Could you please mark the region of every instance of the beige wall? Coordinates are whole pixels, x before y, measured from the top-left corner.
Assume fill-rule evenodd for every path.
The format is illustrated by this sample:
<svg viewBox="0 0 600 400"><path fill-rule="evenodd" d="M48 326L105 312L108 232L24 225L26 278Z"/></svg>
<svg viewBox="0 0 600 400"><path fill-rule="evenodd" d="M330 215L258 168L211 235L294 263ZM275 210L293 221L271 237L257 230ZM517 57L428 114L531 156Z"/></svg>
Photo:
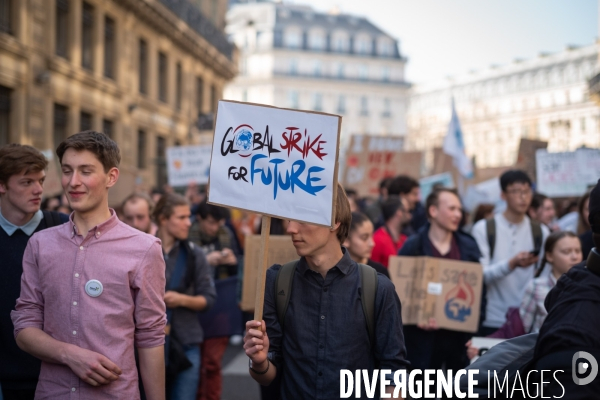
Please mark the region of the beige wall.
<svg viewBox="0 0 600 400"><path fill-rule="evenodd" d="M116 203L131 192L136 184L147 189L156 184L156 149L157 137L165 137L167 146L200 141L200 133L193 125L199 112L210 113L210 87L215 86L218 99L222 96L223 86L236 74L235 53L231 61L198 34L177 18L157 0L85 0L94 7L93 30L93 69L81 68L82 0L69 0L68 45L68 59L56 55L55 47L56 17L56 0L13 0L13 33L0 33L0 85L12 89L10 123L10 141L33 145L40 149L53 149L54 103L68 107L67 132L71 135L79 130L81 111L92 113L92 129L103 130L103 118L113 121L113 136L122 151L121 180L111 194L111 203ZM104 25L105 15L115 20L114 80L104 76ZM138 89L139 55L139 38L144 38L148 46L148 94L140 94ZM167 102L158 101L158 51L167 54ZM182 66L182 99L180 108L176 108L176 63ZM204 86L202 111L196 108L196 77L202 77ZM146 132L147 141L145 154L137 154L139 128ZM145 157L147 167L141 170L137 168L139 157Z"/></svg>

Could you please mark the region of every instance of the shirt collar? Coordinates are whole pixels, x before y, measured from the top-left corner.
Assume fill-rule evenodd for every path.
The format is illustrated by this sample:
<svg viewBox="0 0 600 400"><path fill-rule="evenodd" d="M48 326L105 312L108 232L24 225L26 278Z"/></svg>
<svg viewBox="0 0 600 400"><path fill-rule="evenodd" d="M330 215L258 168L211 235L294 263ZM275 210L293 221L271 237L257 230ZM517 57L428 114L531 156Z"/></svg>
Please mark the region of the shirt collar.
<svg viewBox="0 0 600 400"><path fill-rule="evenodd" d="M345 276L350 272L350 269L355 263L351 258L346 248L342 247L343 256L333 268L337 267ZM299 262L297 266L298 271L303 274L310 269L306 261L305 257L301 257Z"/></svg>
<svg viewBox="0 0 600 400"><path fill-rule="evenodd" d="M0 225L9 236L12 236L16 230L21 229L26 235L31 236L34 232L43 218L43 212L39 209L25 225L21 226L17 226L13 224L4 217L0 210Z"/></svg>
<svg viewBox="0 0 600 400"><path fill-rule="evenodd" d="M88 233L88 237L92 233L96 238L100 237L108 231L119 223L115 209L109 208L111 215L109 219L102 223L90 229ZM71 238L78 234L76 226L74 223L74 212L69 216L69 221L71 233Z"/></svg>

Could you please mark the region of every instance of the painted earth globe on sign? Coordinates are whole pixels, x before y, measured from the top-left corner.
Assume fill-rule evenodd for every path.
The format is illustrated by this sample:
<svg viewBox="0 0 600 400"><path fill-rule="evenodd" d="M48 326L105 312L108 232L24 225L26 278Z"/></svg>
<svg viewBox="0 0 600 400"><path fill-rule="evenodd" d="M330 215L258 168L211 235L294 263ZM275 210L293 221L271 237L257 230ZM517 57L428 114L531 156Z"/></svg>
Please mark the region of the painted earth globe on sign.
<svg viewBox="0 0 600 400"><path fill-rule="evenodd" d="M252 140L253 136L251 131L244 129L238 132L237 132L235 140L235 146L238 150L243 151L248 151L252 149Z"/></svg>

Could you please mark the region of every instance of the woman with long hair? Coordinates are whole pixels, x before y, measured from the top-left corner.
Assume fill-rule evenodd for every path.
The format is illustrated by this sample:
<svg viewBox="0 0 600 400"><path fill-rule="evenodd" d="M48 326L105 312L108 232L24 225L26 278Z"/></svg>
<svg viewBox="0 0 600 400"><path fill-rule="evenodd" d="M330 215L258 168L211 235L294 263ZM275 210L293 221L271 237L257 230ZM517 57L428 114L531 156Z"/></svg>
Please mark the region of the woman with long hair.
<svg viewBox="0 0 600 400"><path fill-rule="evenodd" d="M348 237L344 242L344 246L350 254L351 258L356 262L368 265L372 267L378 272L383 274L389 278L389 272L383 265L370 259L375 244L373 238L374 226L370 220L366 215L359 212L353 212Z"/></svg>
<svg viewBox="0 0 600 400"><path fill-rule="evenodd" d="M548 293L555 285L557 280L574 266L582 261L581 244L578 237L573 232L567 231L559 231L551 234L546 240L544 248L544 257L535 277L527 287L521 303L520 312L520 316L524 326L525 332L538 332L542 325L547 313L544 304L545 299ZM550 268L549 274L543 273L545 268Z"/></svg>

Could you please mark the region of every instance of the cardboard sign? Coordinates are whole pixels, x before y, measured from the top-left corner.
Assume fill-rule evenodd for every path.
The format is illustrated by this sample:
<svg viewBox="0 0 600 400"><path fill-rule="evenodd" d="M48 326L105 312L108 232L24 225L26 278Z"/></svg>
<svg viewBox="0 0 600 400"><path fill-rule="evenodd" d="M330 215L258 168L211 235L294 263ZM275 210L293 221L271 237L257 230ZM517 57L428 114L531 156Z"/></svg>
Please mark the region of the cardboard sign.
<svg viewBox="0 0 600 400"><path fill-rule="evenodd" d="M521 138L520 142L517 160L515 167L516 169L520 169L525 171L531 179L536 179L537 174L536 167L536 151L540 149L546 149L548 145L548 142L536 140L525 139Z"/></svg>
<svg viewBox="0 0 600 400"><path fill-rule="evenodd" d="M256 281L259 268L259 254L261 239L261 235L248 235L245 240L244 267L244 273L242 291L242 298L240 308L244 311L254 311L256 293ZM269 238L269 250L267 260L267 264L269 267L275 264L282 265L290 261L299 259L290 236L284 235L271 235Z"/></svg>
<svg viewBox="0 0 600 400"><path fill-rule="evenodd" d="M327 226L333 226L334 200L337 186L337 162L341 117L327 114L283 109L273 107L226 101L220 101L216 120L210 172L209 203L240 209L276 217Z"/></svg>
<svg viewBox="0 0 600 400"><path fill-rule="evenodd" d="M204 145L202 146L180 146L167 148L166 152L168 180L169 185L174 186L186 186L191 183L200 184L204 184L208 183L209 172L210 168L211 145Z"/></svg>
<svg viewBox="0 0 600 400"><path fill-rule="evenodd" d="M580 149L574 152L550 153L545 150L537 150L536 155L537 177L537 190L542 193L550 197L561 197L580 196L584 194L590 185L595 185L600 175L600 150L594 149Z"/></svg>
<svg viewBox="0 0 600 400"><path fill-rule="evenodd" d="M417 178L421 175L422 152L403 152L404 138L395 136L356 135L351 137L351 141L346 158L346 164L344 170L343 187L355 189L361 196L377 196L379 192L379 182L385 178L405 174Z"/></svg>
<svg viewBox="0 0 600 400"><path fill-rule="evenodd" d="M394 256L389 258L389 272L402 305L402 315L403 323L407 325L426 323L431 318L435 318L439 327L456 331L475 332L478 328L483 281L483 270L481 265L477 263L458 261L427 257L406 257Z"/></svg>

